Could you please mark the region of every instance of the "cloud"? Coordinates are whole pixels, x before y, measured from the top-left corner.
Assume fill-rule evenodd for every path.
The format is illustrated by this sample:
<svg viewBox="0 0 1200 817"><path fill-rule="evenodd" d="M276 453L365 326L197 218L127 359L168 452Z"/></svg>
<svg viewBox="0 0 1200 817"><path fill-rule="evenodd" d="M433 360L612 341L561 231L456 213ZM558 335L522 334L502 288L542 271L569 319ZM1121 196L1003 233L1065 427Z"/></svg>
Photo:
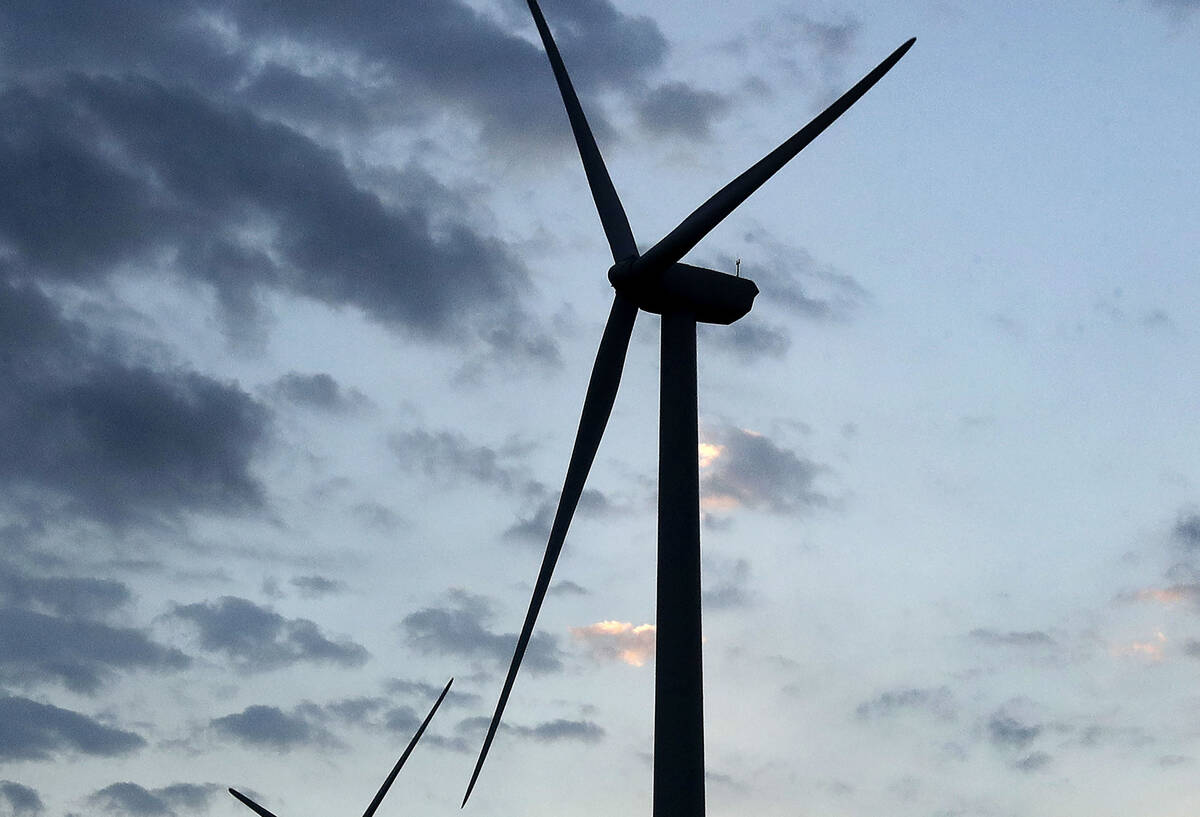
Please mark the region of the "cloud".
<svg viewBox="0 0 1200 817"><path fill-rule="evenodd" d="M650 133L661 136L681 136L694 141L707 141L711 135L710 131L713 121L727 114L732 106L729 97L716 92L697 89L684 82L675 81L665 83L650 90L639 100L636 109L640 125Z"/></svg>
<svg viewBox="0 0 1200 817"><path fill-rule="evenodd" d="M597 660L618 661L634 666L641 667L655 656L655 626L651 624L634 625L630 622L607 620L584 626L570 628L571 636L587 645L592 656Z"/></svg>
<svg viewBox="0 0 1200 817"><path fill-rule="evenodd" d="M745 363L764 358L778 359L784 357L790 347L790 338L785 329L764 323L756 316L748 316L729 326L719 326L708 324L699 324L698 329L705 348L712 348L732 354Z"/></svg>
<svg viewBox="0 0 1200 817"><path fill-rule="evenodd" d="M290 584L298 589L303 598L317 598L342 592L346 589L344 583L324 577L315 575L294 577L290 580Z"/></svg>
<svg viewBox="0 0 1200 817"><path fill-rule="evenodd" d="M1176 540L1184 547L1189 550L1200 550L1200 514L1194 513L1189 513L1180 516L1173 530Z"/></svg>
<svg viewBox="0 0 1200 817"><path fill-rule="evenodd" d="M133 782L117 782L95 792L89 798L89 802L110 813L131 817L174 817L176 808L183 808L190 812L207 810L212 794L221 788L215 784L196 784L178 783L162 788L149 790Z"/></svg>
<svg viewBox="0 0 1200 817"><path fill-rule="evenodd" d="M750 572L750 562L744 558L731 561L720 561L709 558L704 571L706 588L703 592L702 599L705 609L720 610L747 607L750 602L750 595L747 589Z"/></svg>
<svg viewBox="0 0 1200 817"><path fill-rule="evenodd" d="M584 587L570 580L560 580L552 583L548 590L548 595L588 595L589 591Z"/></svg>
<svg viewBox="0 0 1200 817"><path fill-rule="evenodd" d="M250 705L242 711L211 720L209 725L219 733L252 747L270 748L280 752L287 752L298 747L312 745L325 746L337 744L330 733L318 724L311 722L304 709L300 708L289 714L274 706L262 705Z"/></svg>
<svg viewBox="0 0 1200 817"><path fill-rule="evenodd" d="M439 183L415 171L399 177L399 204L390 205L352 179L339 156L292 128L147 79L79 76L39 93L12 90L0 97L0 111L19 125L0 149L0 166L8 167L11 208L0 207L0 233L17 254L12 266L26 274L95 283L127 265L170 253L176 270L210 285L235 323L254 320L257 289L279 289L336 306L354 306L382 325L444 340L456 337L471 320L517 312L517 299L526 285L525 272L501 243L478 233L451 213L437 215ZM82 137L101 128L109 141L102 149Z"/></svg>
<svg viewBox="0 0 1200 817"><path fill-rule="evenodd" d="M814 480L825 468L777 446L766 437L758 433L725 425L704 427L702 447L708 461L701 474L701 490L702 508L707 511L725 511L740 507L759 508L782 514L798 514L810 509L827 505L830 499L813 488Z"/></svg>
<svg viewBox="0 0 1200 817"><path fill-rule="evenodd" d="M44 805L36 790L16 782L4 780L0 782L0 796L8 803L8 811L11 817L36 817L45 811Z"/></svg>
<svg viewBox="0 0 1200 817"><path fill-rule="evenodd" d="M421 681L394 678L385 682L385 688L390 694L408 695L429 701L431 705L442 692L443 686ZM457 689L451 689L446 695L442 705L448 708L458 706L473 706L480 702L481 697L473 693L463 692Z"/></svg>
<svg viewBox="0 0 1200 817"><path fill-rule="evenodd" d="M506 539L536 545L545 545L558 508L559 496L555 495L540 502L532 514L519 520L504 530L502 536ZM575 518L603 518L619 512L618 507L601 491L594 489L583 489L575 513Z"/></svg>
<svg viewBox="0 0 1200 817"><path fill-rule="evenodd" d="M243 671L253 672L266 671L301 662L326 662L345 667L359 667L367 661L368 654L365 648L348 639L332 640L324 635L313 621L305 619L286 619L281 615L245 599L226 596L213 603L206 602L175 606L171 616L195 624L199 631L201 647L207 650L224 653Z"/></svg>
<svg viewBox="0 0 1200 817"><path fill-rule="evenodd" d="M918 711L930 714L940 720L953 720L956 716L956 708L953 696L950 690L945 686L932 688L903 688L884 692L872 699L859 704L856 708L856 715L863 719L873 719L893 716L901 711Z"/></svg>
<svg viewBox="0 0 1200 817"><path fill-rule="evenodd" d="M525 468L513 461L522 449L512 444L499 448L475 445L459 433L447 431L431 432L422 430L393 433L388 443L404 467L421 471L427 477L453 485L468 480L493 487L505 492L539 495L545 491L545 487L525 476Z"/></svg>
<svg viewBox="0 0 1200 817"><path fill-rule="evenodd" d="M969 633L970 637L982 643L992 646L1027 647L1053 647L1058 644L1051 636L1041 631L1018 631L1000 632L985 628L976 628Z"/></svg>
<svg viewBox="0 0 1200 817"><path fill-rule="evenodd" d="M73 751L94 756L109 757L125 755L146 746L146 741L137 734L104 725L82 714L21 697L0 697L0 760L48 760L55 755Z"/></svg>
<svg viewBox="0 0 1200 817"><path fill-rule="evenodd" d="M849 15L823 19L802 11L789 11L754 21L752 33L729 40L725 46L728 50L744 54L752 51L768 58L772 69L784 72L791 86L798 81L816 87L826 104L841 90L837 83L856 44L862 25L856 17Z"/></svg>
<svg viewBox="0 0 1200 817"><path fill-rule="evenodd" d="M267 391L283 399L307 408L334 413L344 413L364 406L367 402L365 395L355 389L344 390L332 376L326 373L304 374L292 371L275 380Z"/></svg>
<svg viewBox="0 0 1200 817"><path fill-rule="evenodd" d="M1025 748L1038 737L1042 730L1042 725L1026 723L1004 712L1000 711L993 715L987 723L987 732L990 739L996 745L1021 749Z"/></svg>
<svg viewBox="0 0 1200 817"><path fill-rule="evenodd" d="M85 617L110 612L128 603L132 596L126 584L113 580L85 577L37 577L25 575L16 570L0 566L0 598L7 604L28 608L35 607L66 617Z"/></svg>
<svg viewBox="0 0 1200 817"><path fill-rule="evenodd" d="M427 607L405 616L401 623L409 644L426 654L441 654L485 659L504 666L510 662L517 639L517 633L494 633L484 625L492 618L491 606L486 599L458 590L451 590L449 606ZM556 638L545 633L534 631L521 665L534 673L560 671L563 665Z"/></svg>
<svg viewBox="0 0 1200 817"><path fill-rule="evenodd" d="M1175 605L1187 603L1200 605L1200 583L1180 583L1161 588L1146 588L1118 596L1118 600L1149 602L1164 605Z"/></svg>
<svg viewBox="0 0 1200 817"><path fill-rule="evenodd" d="M0 281L0 376L8 386L0 402L0 483L15 491L38 490L66 500L65 510L116 525L201 510L233 512L262 507L265 491L249 470L251 457L265 435L269 414L238 387L189 371L158 371L120 361L81 324L64 318L55 304L37 287Z"/></svg>
<svg viewBox="0 0 1200 817"><path fill-rule="evenodd" d="M387 700L380 697L367 697L363 696L335 701L324 706L324 711L345 723L352 724L359 724L366 723L369 717L387 706Z"/></svg>
<svg viewBox="0 0 1200 817"><path fill-rule="evenodd" d="M57 617L18 608L2 608L0 612L0 679L12 683L28 683L58 681L74 692L95 693L107 675L117 670L146 669L161 671L181 670L190 664L190 659L178 650L157 644L140 630L116 628L95 622Z"/></svg>
<svg viewBox="0 0 1200 817"><path fill-rule="evenodd" d="M1175 18L1180 19L1200 8L1200 0L1149 0L1153 6L1164 10Z"/></svg>
<svg viewBox="0 0 1200 817"><path fill-rule="evenodd" d="M1052 760L1052 756L1044 752L1038 751L1030 754L1016 761L1014 765L1019 771L1029 773L1039 771L1049 765Z"/></svg>
<svg viewBox="0 0 1200 817"><path fill-rule="evenodd" d="M571 741L587 743L596 743L603 739L606 733L604 729L592 721L580 720L556 719L528 727L501 722L499 729L507 734L544 743ZM462 720L455 728L460 732L470 733L483 732L491 721L486 717L475 717Z"/></svg>

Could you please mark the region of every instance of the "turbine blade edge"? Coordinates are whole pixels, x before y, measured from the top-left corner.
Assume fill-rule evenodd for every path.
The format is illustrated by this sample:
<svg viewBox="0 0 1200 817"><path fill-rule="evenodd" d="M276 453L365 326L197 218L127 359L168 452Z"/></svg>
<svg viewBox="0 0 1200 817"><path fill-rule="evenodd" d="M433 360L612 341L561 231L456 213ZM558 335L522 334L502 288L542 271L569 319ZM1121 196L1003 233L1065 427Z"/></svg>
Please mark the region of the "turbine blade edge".
<svg viewBox="0 0 1200 817"><path fill-rule="evenodd" d="M586 394L580 421L565 480L543 560L535 585L527 613L502 690L462 804L469 799L497 730L518 671L532 635L537 616L544 599L568 529L601 440L615 400L638 308L631 300L617 292L598 350Z"/></svg>
<svg viewBox="0 0 1200 817"><path fill-rule="evenodd" d="M911 37L855 85L805 126L762 159L725 186L694 211L666 236L643 254L634 264L634 274L658 274L679 260L745 200L856 102L903 57L916 40Z"/></svg>
<svg viewBox="0 0 1200 817"><path fill-rule="evenodd" d="M636 245L625 211L609 175L565 66L540 8L535 0L527 0L532 15L551 65L568 116L592 195L615 261L620 261L637 255Z"/></svg>
<svg viewBox="0 0 1200 817"><path fill-rule="evenodd" d="M230 794L254 811L262 817L277 817L273 813L231 787L228 790Z"/></svg>
<svg viewBox="0 0 1200 817"><path fill-rule="evenodd" d="M449 690L453 682L452 677L445 686L424 720L420 725L402 754L385 780L364 813L363 817L372 817L378 808L396 777L425 731Z"/></svg>

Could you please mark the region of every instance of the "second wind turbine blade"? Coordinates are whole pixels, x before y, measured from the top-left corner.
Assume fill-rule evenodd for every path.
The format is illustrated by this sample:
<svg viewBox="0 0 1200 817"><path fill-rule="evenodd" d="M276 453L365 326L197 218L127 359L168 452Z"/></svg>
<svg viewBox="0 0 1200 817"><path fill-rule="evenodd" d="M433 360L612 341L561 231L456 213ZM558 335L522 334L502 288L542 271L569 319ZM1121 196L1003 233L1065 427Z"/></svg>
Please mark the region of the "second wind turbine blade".
<svg viewBox="0 0 1200 817"><path fill-rule="evenodd" d="M617 292L600 344L587 390L580 422L545 554L535 585L527 613L502 690L462 804L466 806L496 732L522 660L527 648L567 532L612 409L619 385L626 354L638 308L633 302Z"/></svg>
<svg viewBox="0 0 1200 817"><path fill-rule="evenodd" d="M363 817L372 817L407 759L420 739L449 690L453 681L453 677L447 683L424 720L415 733L404 751L383 783L374 798L365 811Z"/></svg>
<svg viewBox="0 0 1200 817"><path fill-rule="evenodd" d="M913 38L905 42L854 86L794 135L711 197L661 240L640 257L634 264L634 272L653 275L660 273L679 260L737 207L856 102L899 61L915 42Z"/></svg>
<svg viewBox="0 0 1200 817"><path fill-rule="evenodd" d="M230 794L243 803L262 817L277 817L273 813L258 804L246 796L232 788L227 789Z"/></svg>
<svg viewBox="0 0 1200 817"><path fill-rule="evenodd" d="M528 4L554 73L564 103L593 197L615 261L620 261L637 255L637 249L626 214L614 187L556 45L536 0L528 0Z"/></svg>

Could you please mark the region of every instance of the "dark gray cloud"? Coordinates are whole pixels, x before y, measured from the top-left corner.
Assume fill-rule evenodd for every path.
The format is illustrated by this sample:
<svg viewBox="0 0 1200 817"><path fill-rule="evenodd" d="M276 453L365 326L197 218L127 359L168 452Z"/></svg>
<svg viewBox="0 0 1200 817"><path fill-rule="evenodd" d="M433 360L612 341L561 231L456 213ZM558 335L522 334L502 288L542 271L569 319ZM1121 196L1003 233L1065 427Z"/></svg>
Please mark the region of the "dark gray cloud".
<svg viewBox="0 0 1200 817"><path fill-rule="evenodd" d="M746 607L750 602L751 597L748 588L750 572L750 562L744 558L731 561L723 561L708 559L704 570L705 586L702 596L703 605L706 610L720 610Z"/></svg>
<svg viewBox="0 0 1200 817"><path fill-rule="evenodd" d="M928 713L941 720L953 720L956 716L956 707L952 693L946 686L933 688L907 688L885 691L874 698L859 704L856 708L856 714L859 718L868 719L888 717L903 711L918 711Z"/></svg>
<svg viewBox="0 0 1200 817"><path fill-rule="evenodd" d="M987 723L987 730L990 740L996 745L1020 749L1024 749L1042 733L1042 726L1038 724L1032 724L1024 722L1013 716L1001 711L993 715Z"/></svg>
<svg viewBox="0 0 1200 817"><path fill-rule="evenodd" d="M668 136L680 136L696 141L705 141L711 137L710 130L713 122L728 113L732 105L729 97L715 92L696 89L683 82L669 82L650 90L637 102L637 115L642 128L653 134Z"/></svg>
<svg viewBox="0 0 1200 817"><path fill-rule="evenodd" d="M495 633L485 626L493 616L490 603L485 599L459 590L450 591L450 604L439 607L427 607L405 616L401 623L407 642L424 653L454 655L491 661L505 667L511 659L517 638L517 633ZM557 637L535 631L521 665L532 672L554 672L562 669L562 655L557 645Z"/></svg>
<svg viewBox="0 0 1200 817"><path fill-rule="evenodd" d="M751 33L733 38L725 43L726 49L743 55L754 53L766 56L773 71L785 73L788 84L793 86L798 82L814 89L817 96L815 103L817 107L825 107L842 89L838 84L856 44L862 23L855 17L846 14L835 18L819 18L805 11L789 10L754 22Z"/></svg>
<svg viewBox="0 0 1200 817"><path fill-rule="evenodd" d="M375 697L359 696L361 697L343 699L326 704L323 710L345 724L363 724L368 722L371 716L386 708L388 704L387 698Z"/></svg>
<svg viewBox="0 0 1200 817"><path fill-rule="evenodd" d="M973 639L991 646L1030 647L1053 647L1058 644L1050 635L1041 631L1016 631L1002 632L986 628L978 628L971 631L969 635Z"/></svg>
<svg viewBox="0 0 1200 817"><path fill-rule="evenodd" d="M62 618L23 609L0 607L0 679L10 683L31 684L58 681L74 692L95 693L106 678L118 670L147 669L162 671L180 670L190 665L190 659L179 650L158 644L140 630L111 627L101 623L71 618Z"/></svg>
<svg viewBox="0 0 1200 817"><path fill-rule="evenodd" d="M175 817L177 808L190 812L206 811L212 796L220 787L215 784L199 784L177 783L161 788L149 790L133 782L117 782L95 792L89 798L89 802L106 812L131 817Z"/></svg>
<svg viewBox="0 0 1200 817"><path fill-rule="evenodd" d="M46 92L11 90L0 97L0 113L16 124L0 147L0 182L15 192L0 207L0 236L15 252L11 272L87 283L101 280L117 269L171 252L177 270L212 285L232 324L253 323L260 288L277 288L335 305L355 306L383 325L443 339L462 336L472 324L501 313L511 319L526 281L525 273L500 242L478 234L451 214L436 215L436 203L417 197L442 186L418 171L400 175L399 205L389 205L354 181L338 155L285 125L262 120L246 109L228 108L191 91L170 88L142 78L74 78ZM83 137L99 130L107 137L103 149Z"/></svg>
<svg viewBox="0 0 1200 817"><path fill-rule="evenodd" d="M513 442L497 448L475 444L459 433L448 431L431 432L419 429L392 434L389 442L399 461L407 468L419 471L429 478L453 485L468 480L509 492L538 497L545 492L545 486L528 477L519 456L527 449Z"/></svg>
<svg viewBox="0 0 1200 817"><path fill-rule="evenodd" d="M9 814L13 817L35 817L45 811L44 805L37 791L30 787L11 781L0 781L0 797L7 802Z"/></svg>
<svg viewBox="0 0 1200 817"><path fill-rule="evenodd" d="M595 743L603 739L606 733L604 729L592 721L584 720L557 719L530 726L514 725L502 722L500 726L501 731L517 737L545 743L568 741ZM473 734L485 732L490 720L486 717L481 716L461 720L455 729L461 733Z"/></svg>
<svg viewBox="0 0 1200 817"><path fill-rule="evenodd" d="M552 80L541 49L460 0L446 0L432 6L415 0L277 5L265 2L233 3L217 0L180 4L96 2L83 11L62 0L41 3L17 1L5 7L1 39L9 70L39 74L72 69L90 73L125 74L133 70L164 83L189 85L215 98L249 104L283 118L356 128L385 123L418 124L442 107L457 110L477 120L487 141L497 145L564 137ZM582 95L605 89L637 88L662 61L668 45L650 19L625 16L606 0L560 3L549 0L545 9ZM532 29L527 10L511 7L510 23ZM601 109L591 106L598 130L606 130ZM109 36L94 37L103 28Z"/></svg>
<svg viewBox="0 0 1200 817"><path fill-rule="evenodd" d="M324 746L335 745L336 741L330 733L310 716L309 708L299 707L290 714L274 706L262 705L251 705L242 711L211 720L209 725L219 733L252 747L270 748L282 752L309 745Z"/></svg>
<svg viewBox="0 0 1200 817"><path fill-rule="evenodd" d="M505 539L537 545L545 545L558 507L559 497L556 495L542 499L531 514L521 518L503 531L502 535ZM618 513L622 510L602 492L595 489L585 489L581 494L576 510L575 518L601 518ZM528 493L544 493L544 489L539 483L531 485Z"/></svg>
<svg viewBox="0 0 1200 817"><path fill-rule="evenodd" d="M829 498L814 488L815 479L826 468L777 445L764 435L725 425L705 426L701 438L707 443L719 446L719 452L701 472L703 505L707 511L725 511L736 507L763 508L776 513L795 514L829 504Z"/></svg>
<svg viewBox="0 0 1200 817"><path fill-rule="evenodd" d="M226 654L240 670L253 672L266 671L301 662L329 662L345 667L361 666L369 658L366 649L348 639L333 640L325 636L313 621L305 619L287 619L275 612L242 598L225 596L213 603L207 602L176 606L171 615L195 625L199 631L201 648Z"/></svg>
<svg viewBox="0 0 1200 817"><path fill-rule="evenodd" d="M1200 514L1194 513L1181 514L1173 530L1173 533L1177 541L1188 550L1200 550Z"/></svg>
<svg viewBox="0 0 1200 817"><path fill-rule="evenodd" d="M750 362L763 358L783 358L790 347L790 337L785 329L764 323L755 316L749 316L729 326L702 324L698 326L699 334L705 349L710 348L731 353L744 362Z"/></svg>
<svg viewBox="0 0 1200 817"><path fill-rule="evenodd" d="M304 374L293 371L278 378L269 388L269 392L298 405L327 412L342 413L364 406L368 400L359 390L342 388L332 376L326 373Z"/></svg>
<svg viewBox="0 0 1200 817"><path fill-rule="evenodd" d="M7 385L0 397L0 482L15 491L41 490L60 503L59 511L86 515L115 525L193 510L239 511L262 506L264 490L250 472L250 458L263 438L268 420L266 411L236 386L187 371L158 371L121 362L82 325L64 318L55 304L36 286L0 282L0 377Z"/></svg>
<svg viewBox="0 0 1200 817"><path fill-rule="evenodd" d="M869 299L869 293L856 279L816 260L803 248L790 245L777 239L764 230L756 228L742 234L743 245L737 249L742 260L741 273L755 281L761 292L758 303L785 310L798 318L821 321L839 321L849 319L857 309ZM736 257L718 253L715 268L732 271L735 267Z"/></svg>
<svg viewBox="0 0 1200 817"><path fill-rule="evenodd" d="M40 577L26 575L20 571L0 565L0 601L9 605L45 610L61 616L74 617L88 617L110 612L128 603L132 596L126 584L113 580L83 577Z"/></svg>
<svg viewBox="0 0 1200 817"><path fill-rule="evenodd" d="M589 591L584 587L575 582L568 580L559 580L552 583L548 591L548 595L588 595Z"/></svg>
<svg viewBox="0 0 1200 817"><path fill-rule="evenodd" d="M125 755L146 746L146 741L137 734L101 724L97 721L80 713L20 697L0 697L0 760L47 760L56 755L73 752L105 757Z"/></svg>
<svg viewBox="0 0 1200 817"><path fill-rule="evenodd" d="M1037 751L1018 759L1013 766L1020 771L1028 773L1039 771L1049 765L1053 758L1047 752Z"/></svg>
<svg viewBox="0 0 1200 817"><path fill-rule="evenodd" d="M385 682L385 688L389 693L415 697L423 700L427 700L432 704L442 692L443 686L426 682L394 678ZM446 707L463 706L474 706L482 700L479 695L462 691L457 689L451 689L446 695L442 705Z"/></svg>
<svg viewBox="0 0 1200 817"><path fill-rule="evenodd" d="M1182 17L1195 11L1200 8L1200 0L1149 0L1154 7L1165 10L1174 16Z"/></svg>
<svg viewBox="0 0 1200 817"><path fill-rule="evenodd" d="M321 576L305 576L293 577L289 583L299 591L303 598L317 598L342 592L346 589L344 583Z"/></svg>

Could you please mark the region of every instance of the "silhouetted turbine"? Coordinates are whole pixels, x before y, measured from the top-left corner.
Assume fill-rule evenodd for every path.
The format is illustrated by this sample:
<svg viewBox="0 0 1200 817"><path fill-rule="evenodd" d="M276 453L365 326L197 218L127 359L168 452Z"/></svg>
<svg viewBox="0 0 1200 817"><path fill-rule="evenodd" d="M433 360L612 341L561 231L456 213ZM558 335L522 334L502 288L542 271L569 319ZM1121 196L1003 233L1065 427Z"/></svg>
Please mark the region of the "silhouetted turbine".
<svg viewBox="0 0 1200 817"><path fill-rule="evenodd" d="M703 720L701 671L698 438L696 386L696 322L730 324L748 313L759 290L750 280L681 263L681 258L721 221L861 97L904 56L916 39L908 40L821 114L700 206L666 236L640 256L627 218L537 0L527 0L562 96L584 169L615 262L607 274L616 292L587 389L578 430L548 544L509 669L463 801L465 807L493 741L614 402L638 309L662 315L657 613L656 624L654 807L655 817L698 817L703 814Z"/></svg>
<svg viewBox="0 0 1200 817"><path fill-rule="evenodd" d="M449 690L453 681L452 677L447 683L424 720L418 728L404 751L379 789L364 813L362 817L373 817L383 799L402 767L420 739ZM229 788L228 792L262 817L277 817L273 813L233 788Z"/></svg>

